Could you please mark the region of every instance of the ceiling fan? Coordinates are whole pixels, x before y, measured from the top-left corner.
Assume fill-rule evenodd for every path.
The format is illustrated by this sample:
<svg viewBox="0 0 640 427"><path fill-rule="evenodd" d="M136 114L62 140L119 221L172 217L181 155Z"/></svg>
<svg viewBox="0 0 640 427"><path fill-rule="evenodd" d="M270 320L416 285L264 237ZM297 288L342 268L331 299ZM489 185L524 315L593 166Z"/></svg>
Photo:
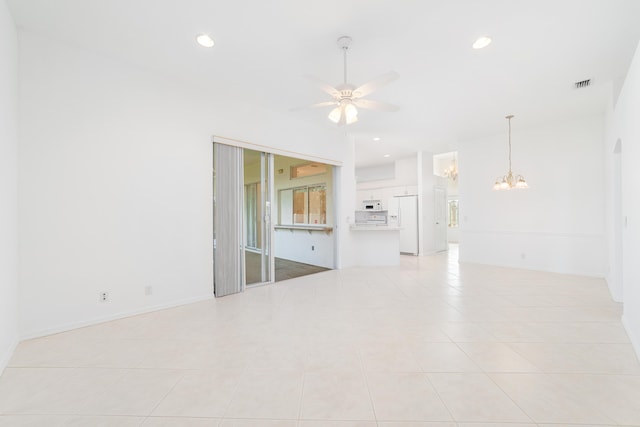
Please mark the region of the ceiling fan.
<svg viewBox="0 0 640 427"><path fill-rule="evenodd" d="M334 106L328 116L329 120L341 126L351 124L357 122L358 118L358 108L387 112L399 111L399 107L388 103L364 99L363 98L383 86L397 79L399 76L395 71L391 71L373 80L358 87L348 83L347 76L347 52L352 41L352 38L348 36L343 36L337 39L338 46L342 49L344 61L344 82L334 87L317 78L310 76L305 76L319 84L321 89L333 97L333 101L327 101L314 104L305 108L314 108Z"/></svg>

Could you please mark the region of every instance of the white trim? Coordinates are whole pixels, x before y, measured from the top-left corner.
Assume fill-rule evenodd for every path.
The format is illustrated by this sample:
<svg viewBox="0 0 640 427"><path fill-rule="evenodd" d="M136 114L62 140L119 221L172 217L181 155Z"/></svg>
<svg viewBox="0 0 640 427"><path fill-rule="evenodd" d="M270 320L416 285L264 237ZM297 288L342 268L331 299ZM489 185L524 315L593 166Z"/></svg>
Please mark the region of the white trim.
<svg viewBox="0 0 640 427"><path fill-rule="evenodd" d="M605 282L607 283L607 287L611 296L613 300L614 301L618 303L622 303L624 302L623 297L620 293L619 295L619 290L617 286L615 286L615 280L612 276L611 272L604 277Z"/></svg>
<svg viewBox="0 0 640 427"><path fill-rule="evenodd" d="M425 230L424 217L424 197L423 193L424 189L424 167L423 163L424 159L422 150L417 153L416 163L417 173L417 185L418 221L418 256L429 255L425 251L425 238L424 234Z"/></svg>
<svg viewBox="0 0 640 427"><path fill-rule="evenodd" d="M448 248L442 251L438 251L434 250L426 251L420 254L417 255L420 256L431 256L435 255L439 253L448 251Z"/></svg>
<svg viewBox="0 0 640 427"><path fill-rule="evenodd" d="M584 238L604 238L606 234L602 233L598 234L590 233L568 233L548 232L526 231L516 231L494 230L480 230L460 229L460 233L473 234L486 234L509 235L521 235L553 237L561 237Z"/></svg>
<svg viewBox="0 0 640 427"><path fill-rule="evenodd" d="M18 344L19 344L19 341L15 340L9 347L7 352L4 354L0 360L0 374L1 376L5 369L8 365Z"/></svg>
<svg viewBox="0 0 640 427"><path fill-rule="evenodd" d="M268 175L267 180L268 185L267 198L269 202L269 207L266 213L268 216L269 221L267 229L264 236L267 237L268 250L269 276L269 283L275 283L275 231L273 214L276 197L275 184L275 159L273 154L267 153L266 160L266 170Z"/></svg>
<svg viewBox="0 0 640 427"><path fill-rule="evenodd" d="M335 166L342 166L342 162L337 160L320 157L302 153L286 150L276 148L239 140L214 135L211 142L227 145L273 154L296 158L309 161L323 163Z"/></svg>
<svg viewBox="0 0 640 427"><path fill-rule="evenodd" d="M342 223L342 193L338 194L338 189L342 189L341 182L341 169L334 167L332 171L333 201L333 239L332 243L334 248L333 265L334 269L340 269L342 266L340 255L341 255L341 230L340 226Z"/></svg>
<svg viewBox="0 0 640 427"><path fill-rule="evenodd" d="M212 294L204 296L189 298L149 307L137 310L127 311L83 321L70 323L50 328L30 332L22 335L21 340L33 339L68 331L80 328L129 317L152 312L212 299L216 299Z"/></svg>
<svg viewBox="0 0 640 427"><path fill-rule="evenodd" d="M490 263L475 261L459 261L465 264L483 266L503 268L524 270L525 271L532 271L543 272L553 274L557 274L566 276L595 278L600 279L604 279L604 276L596 273L574 272L563 270L554 270L547 267L525 266L515 264L501 263ZM460 245L459 241L457 244Z"/></svg>
<svg viewBox="0 0 640 427"><path fill-rule="evenodd" d="M622 324L627 334L638 359L640 362L640 342L637 337L633 334L633 328L629 325L627 316L623 315L621 319Z"/></svg>

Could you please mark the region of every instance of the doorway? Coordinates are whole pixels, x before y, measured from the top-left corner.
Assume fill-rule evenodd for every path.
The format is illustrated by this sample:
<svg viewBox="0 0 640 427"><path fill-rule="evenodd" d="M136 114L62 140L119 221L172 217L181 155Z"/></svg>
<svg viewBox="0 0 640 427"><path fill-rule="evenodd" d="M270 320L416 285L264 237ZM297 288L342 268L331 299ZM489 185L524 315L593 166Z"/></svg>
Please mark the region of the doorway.
<svg viewBox="0 0 640 427"><path fill-rule="evenodd" d="M333 165L276 154L217 141L214 137L213 163L214 293L216 297L242 292L245 288L315 273L333 268L336 241L333 224Z"/></svg>
<svg viewBox="0 0 640 427"><path fill-rule="evenodd" d="M291 156L274 155L274 198L273 211L275 266L275 280L279 281L332 269L335 261L334 206L334 167L323 162L306 160Z"/></svg>
<svg viewBox="0 0 640 427"><path fill-rule="evenodd" d="M435 241L434 244L436 252L446 251L448 249L447 230L448 226L447 221L447 209L448 205L447 200L447 193L446 188L438 187L434 187L434 213L435 225L434 223L435 230L434 237Z"/></svg>

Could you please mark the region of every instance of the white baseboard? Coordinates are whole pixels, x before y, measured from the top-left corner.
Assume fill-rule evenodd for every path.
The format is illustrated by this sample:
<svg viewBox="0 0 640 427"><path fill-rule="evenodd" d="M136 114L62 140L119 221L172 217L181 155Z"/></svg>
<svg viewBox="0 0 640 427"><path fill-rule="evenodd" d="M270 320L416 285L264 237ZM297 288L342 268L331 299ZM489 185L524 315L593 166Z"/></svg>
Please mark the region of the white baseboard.
<svg viewBox="0 0 640 427"><path fill-rule="evenodd" d="M0 359L0 374L1 376L4 371L4 370L7 366L19 342L18 340L15 340L9 347L5 353Z"/></svg>
<svg viewBox="0 0 640 427"><path fill-rule="evenodd" d="M624 314L622 317L622 323L625 330L629 338L633 348L639 361L640 361L640 342L639 338L633 332L631 325L629 325L628 319Z"/></svg>
<svg viewBox="0 0 640 427"><path fill-rule="evenodd" d="M198 302L216 298L212 295L205 295L207 296L194 297L163 304L147 307L137 310L128 311L82 321L69 323L50 328L27 332L21 335L21 340L33 339L55 334L110 321L161 310Z"/></svg>
<svg viewBox="0 0 640 427"><path fill-rule="evenodd" d="M609 274L607 274L604 278L607 284L608 289L613 301L620 303L624 302L623 301L622 295L620 294L618 289L615 285L615 279Z"/></svg>

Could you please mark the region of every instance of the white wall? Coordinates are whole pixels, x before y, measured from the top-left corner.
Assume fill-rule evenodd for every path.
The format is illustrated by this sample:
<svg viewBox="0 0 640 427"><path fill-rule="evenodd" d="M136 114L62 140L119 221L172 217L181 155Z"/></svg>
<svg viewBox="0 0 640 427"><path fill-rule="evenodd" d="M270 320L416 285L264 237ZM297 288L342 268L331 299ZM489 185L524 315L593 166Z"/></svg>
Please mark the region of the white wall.
<svg viewBox="0 0 640 427"><path fill-rule="evenodd" d="M334 240L333 232L329 233L322 231L296 230L290 229L276 229L274 237L274 251L276 257L303 263L332 269L335 267L334 262Z"/></svg>
<svg viewBox="0 0 640 427"><path fill-rule="evenodd" d="M609 257L608 262L612 272L607 278L613 293L618 295L623 300L623 322L637 353L640 358L640 266L638 262L640 250L640 170L637 165L640 158L640 75L640 46L639 44L614 110L608 118L604 153L608 172L608 207ZM621 212L616 209L614 204L615 168L621 168L621 197L622 207ZM614 271L617 264L615 246L616 232L622 235L622 272ZM619 140L621 144L621 154L617 162L613 151ZM616 231L616 220L622 226ZM621 214L622 218L616 216Z"/></svg>
<svg viewBox="0 0 640 427"><path fill-rule="evenodd" d="M605 115L605 135L603 151L603 155L605 166L605 223L607 249L606 272L606 280L613 299L618 302L623 302L623 280L622 276L623 270L622 262L623 254L623 232L622 193L622 142L617 134L619 126L614 126L613 95L611 104Z"/></svg>
<svg viewBox="0 0 640 427"><path fill-rule="evenodd" d="M396 173L396 162L384 164L365 167L360 167L356 168L356 183L362 183L372 181L391 180L395 179Z"/></svg>
<svg viewBox="0 0 640 427"><path fill-rule="evenodd" d="M294 121L291 115L277 115L249 105L238 105L209 93L181 86L169 79L89 52L60 44L26 32L20 32L20 65L21 69L19 179L21 334L27 338L115 317L212 296L212 134L321 157L340 159L343 143L338 131L332 132ZM100 291L109 292L109 302L99 302ZM145 296L145 286L153 286L153 295Z"/></svg>
<svg viewBox="0 0 640 427"><path fill-rule="evenodd" d="M0 372L1 374L9 359L18 339L17 315L18 299L17 293L18 279L18 227L17 212L18 208L17 187L17 153L18 69L17 32L5 1L1 0L0 5L0 81Z"/></svg>
<svg viewBox="0 0 640 427"><path fill-rule="evenodd" d="M336 268L344 268L356 265L357 261L357 238L354 232L349 230L350 224L354 222L354 212L356 208L355 197L356 191L355 168L355 143L354 138L344 135L342 142L342 157L343 163L341 167L334 168L334 184L335 188L340 190L337 194L337 203L335 207L336 219L334 230L338 244L336 248Z"/></svg>
<svg viewBox="0 0 640 427"><path fill-rule="evenodd" d="M505 134L462 143L459 152L459 167L462 172L459 178L461 223L460 236L460 261L592 276L603 277L605 272L604 203L604 167L602 159L604 118L600 116L588 117L573 121L542 126L532 129L518 128L517 115L513 122L512 136L514 173L523 174L531 187L527 190L493 191L492 186L497 176L508 173L508 145L505 125Z"/></svg>
<svg viewBox="0 0 640 427"><path fill-rule="evenodd" d="M418 195L418 182L417 161L417 157L408 157L410 158L399 159L394 162L394 177L389 179L386 175L382 174L383 179L374 180L372 173L377 169L373 168L364 168L367 172L367 181L357 183L356 204L357 209L360 209L363 200L381 200L383 209L388 209L388 203L390 198L401 195ZM362 169L357 169L355 174L359 177L362 173Z"/></svg>

